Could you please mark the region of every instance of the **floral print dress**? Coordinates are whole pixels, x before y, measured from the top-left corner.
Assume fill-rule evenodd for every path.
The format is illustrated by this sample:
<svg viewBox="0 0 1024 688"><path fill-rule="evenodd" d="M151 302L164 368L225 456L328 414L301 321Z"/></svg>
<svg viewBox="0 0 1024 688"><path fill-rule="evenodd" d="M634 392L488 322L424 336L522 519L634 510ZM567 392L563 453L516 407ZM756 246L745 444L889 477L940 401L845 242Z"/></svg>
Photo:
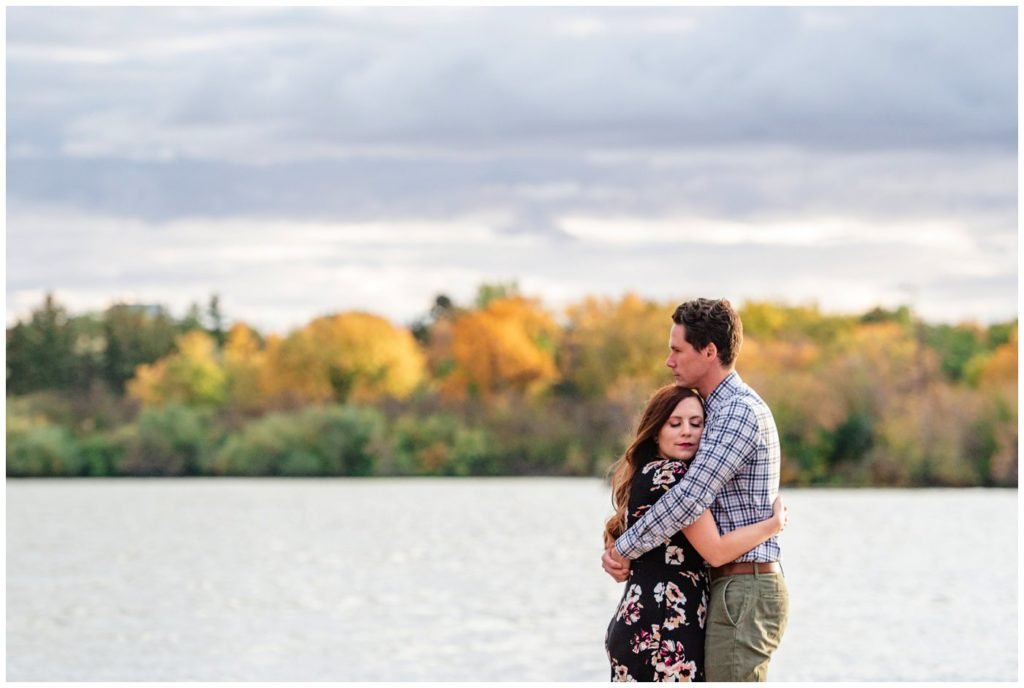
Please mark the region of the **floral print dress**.
<svg viewBox="0 0 1024 688"><path fill-rule="evenodd" d="M703 681L705 630L710 584L706 563L681 532L677 532L668 543L655 548L633 561L622 599L606 635L606 649L610 660L612 681ZM658 459L647 464L635 474L631 488L627 516L627 526L634 524L659 497L671 488L686 472L687 462Z"/></svg>

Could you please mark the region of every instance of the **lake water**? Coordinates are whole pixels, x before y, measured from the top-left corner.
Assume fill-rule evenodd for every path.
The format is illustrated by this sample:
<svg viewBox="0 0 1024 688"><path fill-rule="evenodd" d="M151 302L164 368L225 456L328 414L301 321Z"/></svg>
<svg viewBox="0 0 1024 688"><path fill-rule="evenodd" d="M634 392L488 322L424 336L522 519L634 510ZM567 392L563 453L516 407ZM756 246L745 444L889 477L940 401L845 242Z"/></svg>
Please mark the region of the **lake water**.
<svg viewBox="0 0 1024 688"><path fill-rule="evenodd" d="M603 635L622 591L600 568L600 532L610 510L607 486L597 479L515 479L231 480L137 480L7 481L7 679L13 681L320 681L507 680L606 681ZM772 681L1016 681L1018 669L1017 490L794 490L785 491L792 521L781 539L792 607L789 627L769 671Z"/></svg>

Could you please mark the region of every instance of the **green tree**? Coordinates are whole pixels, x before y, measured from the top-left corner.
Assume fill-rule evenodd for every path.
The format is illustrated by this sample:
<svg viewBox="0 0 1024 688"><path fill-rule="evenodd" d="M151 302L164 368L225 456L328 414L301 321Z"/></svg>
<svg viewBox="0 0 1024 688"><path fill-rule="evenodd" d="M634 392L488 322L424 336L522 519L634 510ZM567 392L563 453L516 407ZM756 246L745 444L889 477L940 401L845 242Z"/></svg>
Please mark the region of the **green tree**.
<svg viewBox="0 0 1024 688"><path fill-rule="evenodd" d="M179 327L162 307L121 304L115 304L104 311L102 321L106 344L103 356L103 370L105 379L111 388L118 392L124 392L126 383L135 375L135 370L139 365L152 363L165 356L173 350Z"/></svg>
<svg viewBox="0 0 1024 688"><path fill-rule="evenodd" d="M179 322L178 327L183 334L191 331L204 329L203 322L202 312L198 303L192 301L183 319Z"/></svg>
<svg viewBox="0 0 1024 688"><path fill-rule="evenodd" d="M48 292L42 305L32 311L28 322L18 322L14 327L7 330L7 393L20 394L43 389L68 389L74 385L77 366L75 351L75 335L66 309L56 301L52 294Z"/></svg>
<svg viewBox="0 0 1024 688"><path fill-rule="evenodd" d="M213 337L216 342L218 347L222 348L226 340L226 336L224 318L221 309L219 295L213 294L210 299L207 311L207 316L209 324L208 333Z"/></svg>
<svg viewBox="0 0 1024 688"><path fill-rule="evenodd" d="M429 347L433 330L438 323L448 320L453 316L457 309L451 299L446 294L438 294L428 314L414 321L409 328L413 336L422 347Z"/></svg>
<svg viewBox="0 0 1024 688"><path fill-rule="evenodd" d="M477 309L485 309L493 301L499 299L507 299L520 296L518 284L515 280L510 282L484 283L479 286L475 300L475 305Z"/></svg>
<svg viewBox="0 0 1024 688"><path fill-rule="evenodd" d="M974 357L985 350L985 333L979 326L972 324L951 325L941 324L939 325L922 325L924 342L939 354L942 371L948 379L955 382L963 379L969 362Z"/></svg>

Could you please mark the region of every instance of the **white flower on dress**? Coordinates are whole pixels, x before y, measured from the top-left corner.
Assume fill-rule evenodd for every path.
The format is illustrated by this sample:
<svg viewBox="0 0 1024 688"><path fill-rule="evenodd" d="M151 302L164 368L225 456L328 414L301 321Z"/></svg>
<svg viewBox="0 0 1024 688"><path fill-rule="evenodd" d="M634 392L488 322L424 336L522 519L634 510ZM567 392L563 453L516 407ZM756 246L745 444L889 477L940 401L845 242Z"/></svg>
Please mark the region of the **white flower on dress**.
<svg viewBox="0 0 1024 688"><path fill-rule="evenodd" d="M665 563L671 565L681 565L684 561L685 550L679 546L670 545L666 548L665 557Z"/></svg>
<svg viewBox="0 0 1024 688"><path fill-rule="evenodd" d="M685 604L686 598L679 586L672 582L668 582L665 588L665 598L674 605L681 604Z"/></svg>
<svg viewBox="0 0 1024 688"><path fill-rule="evenodd" d="M669 582L659 582L653 591L656 602L660 604L664 603L666 610L664 626L667 629L675 629L686 623L686 597L675 583Z"/></svg>
<svg viewBox="0 0 1024 688"><path fill-rule="evenodd" d="M682 644L671 640L662 641L655 657L654 667L656 674L656 680L661 681L690 682L695 678L697 669L695 662L686 660Z"/></svg>
<svg viewBox="0 0 1024 688"><path fill-rule="evenodd" d="M651 631L639 630L633 637L632 650L635 655L647 650L652 650L659 647L661 638L660 633L660 625L655 624L651 626Z"/></svg>
<svg viewBox="0 0 1024 688"><path fill-rule="evenodd" d="M645 475L652 471L655 471L652 481L653 486L651 488L651 492L665 491L669 489L669 485L677 481L678 477L685 474L686 470L686 465L680 461L672 460L661 459L649 462L642 467L642 473Z"/></svg>
<svg viewBox="0 0 1024 688"><path fill-rule="evenodd" d="M655 665L655 671L657 676L656 681L667 682L693 682L697 670L696 663L692 661L680 660L671 663L667 662L661 662Z"/></svg>
<svg viewBox="0 0 1024 688"><path fill-rule="evenodd" d="M619 664L614 660L612 660L613 666L613 675L612 682L633 682L636 680L628 673L628 669L626 666Z"/></svg>
<svg viewBox="0 0 1024 688"><path fill-rule="evenodd" d="M663 467L658 470L652 479L653 484L657 487L668 485L676 481L676 476L674 471L669 468Z"/></svg>
<svg viewBox="0 0 1024 688"><path fill-rule="evenodd" d="M627 625L631 625L639 620L643 605L640 603L641 589L639 585L633 583L630 587L617 612L616 620L624 620Z"/></svg>

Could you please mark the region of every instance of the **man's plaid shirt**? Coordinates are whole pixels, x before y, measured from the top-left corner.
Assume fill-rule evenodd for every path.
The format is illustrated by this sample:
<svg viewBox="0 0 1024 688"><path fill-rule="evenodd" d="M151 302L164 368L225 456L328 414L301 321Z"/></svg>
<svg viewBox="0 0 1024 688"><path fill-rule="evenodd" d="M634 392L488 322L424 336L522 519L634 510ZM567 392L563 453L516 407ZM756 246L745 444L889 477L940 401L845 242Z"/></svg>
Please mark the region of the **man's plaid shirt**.
<svg viewBox="0 0 1024 688"><path fill-rule="evenodd" d="M641 519L619 537L615 544L617 551L627 558L633 559L664 543L675 533L693 523L709 505L722 534L769 518L779 485L781 456L777 429L771 412L763 400L733 371L719 384L706 401L707 415L705 429L697 453L683 479L662 496ZM765 562L781 560L781 550L775 536L736 560Z"/></svg>

